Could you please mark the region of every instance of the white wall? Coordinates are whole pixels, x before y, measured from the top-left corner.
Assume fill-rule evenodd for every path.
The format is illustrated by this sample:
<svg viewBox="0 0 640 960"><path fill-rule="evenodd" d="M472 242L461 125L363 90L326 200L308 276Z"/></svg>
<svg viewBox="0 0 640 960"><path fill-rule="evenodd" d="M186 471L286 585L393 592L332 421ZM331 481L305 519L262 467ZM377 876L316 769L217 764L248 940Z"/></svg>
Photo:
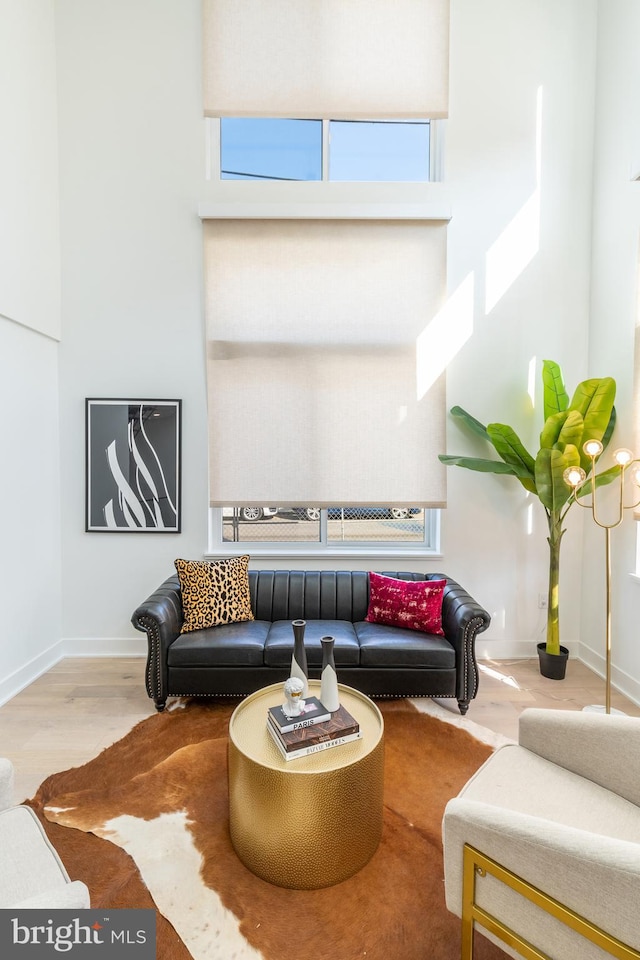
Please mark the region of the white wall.
<svg viewBox="0 0 640 960"><path fill-rule="evenodd" d="M616 378L618 419L615 446L637 447L640 436L632 417L633 359L634 327L640 320L638 312L638 276L640 225L640 183L631 179L640 172L640 62L637 51L637 39L640 34L640 5L632 0L599 0L597 77L596 133L594 157L593 236L590 347L590 368L604 368ZM637 626L640 615L640 582L631 575L635 568L635 546L637 527L628 514L621 527L611 533L612 555L612 682L640 701L640 651ZM589 521L585 527L586 536L583 569L582 647L581 656L596 669L602 671L605 646L605 597L604 534ZM603 516L609 523L616 513L603 509Z"/></svg>
<svg viewBox="0 0 640 960"><path fill-rule="evenodd" d="M0 635L2 666L0 677L0 704L50 667L62 655L61 634L61 599L60 512L57 343L51 339L0 317L0 401L3 412L1 433L2 465L0 472L0 502L2 506L2 549L0 553L0 582L2 586L2 628Z"/></svg>
<svg viewBox="0 0 640 960"><path fill-rule="evenodd" d="M54 0L0 0L0 129L3 133L0 154L0 314L54 337L60 337L60 275L55 61Z"/></svg>
<svg viewBox="0 0 640 960"><path fill-rule="evenodd" d="M61 657L61 593L58 395L59 271L59 245L57 207L57 150L55 102L55 54L52 0L25 4L18 0L1 0L0 7L0 125L3 143L0 152L0 402L3 413L0 423L2 529L0 559L0 576L2 609L0 703L29 683Z"/></svg>
<svg viewBox="0 0 640 960"><path fill-rule="evenodd" d="M201 226L196 212L204 166L200 79L200 0L117 0L106 4L98 0L61 0L56 4L58 41L64 338L61 350L61 418L63 557L63 635L69 652L115 652L145 649L145 638L128 623L137 604L171 572L175 556L201 556L207 544L207 440L201 280ZM86 397L162 399L183 398L183 534L84 533L84 401Z"/></svg>
<svg viewBox="0 0 640 960"><path fill-rule="evenodd" d="M144 639L128 625L132 610L171 570L175 556L200 557L206 549L207 515L205 397L198 201L204 198L198 2L57 0L64 324L61 366L63 566L63 637L72 651L143 649ZM452 0L451 116L447 130L446 168L453 208L449 248L450 289L473 282L473 313L463 318L448 370L448 405L461 404L484 421L505 420L521 430L524 441L534 443L541 422L526 399L531 358L559 360L572 387L586 373L593 83L595 56L595 2L538 0ZM537 595L547 590L546 547L542 509L535 503L534 533L526 533L527 503L517 483L451 469L449 505L443 524L443 559L415 564L422 569L441 569L460 580L493 613L494 621L480 648L489 655L532 654L545 626ZM183 397L183 535L84 534L84 397ZM580 602L579 530L566 542L562 609L576 609ZM471 442L451 425L449 451L469 452ZM566 643L578 641L568 617Z"/></svg>
<svg viewBox="0 0 640 960"><path fill-rule="evenodd" d="M538 435L542 425L540 367L543 358L560 362L570 391L587 375L587 334L589 283L591 155L595 49L595 3L578 0L535 2L500 0L452 0L451 106L446 151L446 171L453 192L453 217L449 230L450 291L472 286L474 306L471 322L463 316L458 327L459 348L447 371L448 403L461 405L485 424L498 421L513 426L534 456L538 449ZM492 626L479 639L479 650L488 656L535 655L534 643L545 639L546 612L537 608L538 596L547 592L548 551L545 513L537 500L528 498L518 481L449 468L449 506L443 518L444 569L469 587L493 615ZM581 518L571 517L561 560L561 641L574 650L579 637L574 625L580 599ZM447 452L491 456L490 450L450 422ZM535 407L528 396L531 364L534 368Z"/></svg>

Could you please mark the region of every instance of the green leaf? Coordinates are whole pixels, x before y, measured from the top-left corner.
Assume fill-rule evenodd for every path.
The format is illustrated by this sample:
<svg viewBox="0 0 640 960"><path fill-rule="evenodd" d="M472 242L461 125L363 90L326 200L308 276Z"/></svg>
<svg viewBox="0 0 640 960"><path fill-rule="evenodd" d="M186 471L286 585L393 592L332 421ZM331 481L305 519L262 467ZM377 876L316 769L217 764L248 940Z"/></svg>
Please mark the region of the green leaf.
<svg viewBox="0 0 640 960"><path fill-rule="evenodd" d="M615 427L617 416L615 407L613 407L611 412L611 416L608 425L602 438L603 448L607 447L609 443Z"/></svg>
<svg viewBox="0 0 640 960"><path fill-rule="evenodd" d="M576 447L578 451L581 449L584 426L583 418L579 411L574 410L570 410L559 434L557 442L566 446L570 444Z"/></svg>
<svg viewBox="0 0 640 960"><path fill-rule="evenodd" d="M550 416L540 436L541 447L551 449L555 447L563 451L569 445L579 450L581 446L583 433L583 420L581 414L577 411L570 410Z"/></svg>
<svg viewBox="0 0 640 960"><path fill-rule="evenodd" d="M569 411L562 411L551 415L547 418L540 435L540 446L546 448L551 449L558 440L561 430L566 420L569 415Z"/></svg>
<svg viewBox="0 0 640 960"><path fill-rule="evenodd" d="M440 454L439 460L446 465L455 465L478 472L518 476L512 466L501 461L488 460L484 459L452 455L444 455Z"/></svg>
<svg viewBox="0 0 640 960"><path fill-rule="evenodd" d="M481 423L462 408L459 406L454 406L450 412L453 417L463 422L466 427L472 432L479 436L483 439L488 441L487 428Z"/></svg>
<svg viewBox="0 0 640 960"><path fill-rule="evenodd" d="M572 489L564 480L563 474L567 467L580 465L580 456L576 447L570 444L563 447L559 444L552 448L541 448L536 459L535 472L536 485L540 501L552 513L559 511L572 495Z"/></svg>
<svg viewBox="0 0 640 960"><path fill-rule="evenodd" d="M497 423L487 425L487 433L497 452L505 462L511 465L525 488L531 492L536 493L535 478L535 463L534 459L525 448L515 431L509 426Z"/></svg>
<svg viewBox="0 0 640 960"><path fill-rule="evenodd" d="M542 372L544 417L546 422L550 416L566 410L569 405L569 398L564 385L561 369L559 365L553 361L544 360Z"/></svg>
<svg viewBox="0 0 640 960"><path fill-rule="evenodd" d="M612 377L585 380L578 385L572 399L570 409L579 411L584 418L583 443L593 439L602 441L610 422L615 399L616 383ZM581 465L588 474L591 467L591 460L581 451Z"/></svg>
<svg viewBox="0 0 640 960"><path fill-rule="evenodd" d="M536 458L535 473L535 479L538 492L538 497L545 508L550 511L553 509L553 492L552 481L551 460L552 448L542 447L539 451Z"/></svg>

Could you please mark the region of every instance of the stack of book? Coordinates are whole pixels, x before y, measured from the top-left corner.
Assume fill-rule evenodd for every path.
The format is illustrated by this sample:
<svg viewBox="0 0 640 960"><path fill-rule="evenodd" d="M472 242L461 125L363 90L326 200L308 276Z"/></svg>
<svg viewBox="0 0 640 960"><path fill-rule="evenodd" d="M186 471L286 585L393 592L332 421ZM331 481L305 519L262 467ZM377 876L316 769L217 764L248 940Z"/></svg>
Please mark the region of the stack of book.
<svg viewBox="0 0 640 960"><path fill-rule="evenodd" d="M329 749L359 739L362 735L358 723L342 704L337 711L330 713L317 698L311 697L306 699L303 712L299 717L291 718L287 716L281 706L268 708L267 729L283 757L287 761Z"/></svg>

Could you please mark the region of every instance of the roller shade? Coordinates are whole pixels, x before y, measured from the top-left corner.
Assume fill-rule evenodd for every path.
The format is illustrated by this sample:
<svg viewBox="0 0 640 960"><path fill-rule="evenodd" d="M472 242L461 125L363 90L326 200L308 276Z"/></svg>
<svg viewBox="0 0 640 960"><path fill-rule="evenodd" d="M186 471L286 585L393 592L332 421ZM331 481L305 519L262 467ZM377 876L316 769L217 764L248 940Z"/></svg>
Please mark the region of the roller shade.
<svg viewBox="0 0 640 960"><path fill-rule="evenodd" d="M447 116L448 94L449 0L203 0L204 52L204 103L206 116L260 116L302 118L438 118Z"/></svg>
<svg viewBox="0 0 640 960"><path fill-rule="evenodd" d="M443 303L446 278L446 225L441 222L336 220L210 220L204 225L211 504L330 505L389 505L444 506L446 497L445 469L436 458L445 448L444 370L432 384L419 384L417 342Z"/></svg>

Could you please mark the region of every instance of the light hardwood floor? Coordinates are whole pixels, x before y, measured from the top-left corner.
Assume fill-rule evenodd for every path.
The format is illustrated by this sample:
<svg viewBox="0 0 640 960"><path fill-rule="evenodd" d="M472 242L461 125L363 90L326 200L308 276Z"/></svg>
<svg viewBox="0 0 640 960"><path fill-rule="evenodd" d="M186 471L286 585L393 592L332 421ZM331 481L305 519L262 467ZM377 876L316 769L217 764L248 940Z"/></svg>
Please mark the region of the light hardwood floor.
<svg viewBox="0 0 640 960"><path fill-rule="evenodd" d="M43 779L52 773L82 764L128 732L139 721L154 714L155 710L144 689L144 658L65 659L0 708L0 755L9 757L16 768L15 802L32 796ZM577 660L570 660L565 681L548 680L540 676L537 658L529 660L482 661L479 694L469 707L468 718L498 733L516 740L518 717L523 709L530 706L577 710L588 704L603 704L605 695L604 681ZM640 707L613 691L611 706L633 716L640 716ZM458 715L456 701L441 700L440 704Z"/></svg>

